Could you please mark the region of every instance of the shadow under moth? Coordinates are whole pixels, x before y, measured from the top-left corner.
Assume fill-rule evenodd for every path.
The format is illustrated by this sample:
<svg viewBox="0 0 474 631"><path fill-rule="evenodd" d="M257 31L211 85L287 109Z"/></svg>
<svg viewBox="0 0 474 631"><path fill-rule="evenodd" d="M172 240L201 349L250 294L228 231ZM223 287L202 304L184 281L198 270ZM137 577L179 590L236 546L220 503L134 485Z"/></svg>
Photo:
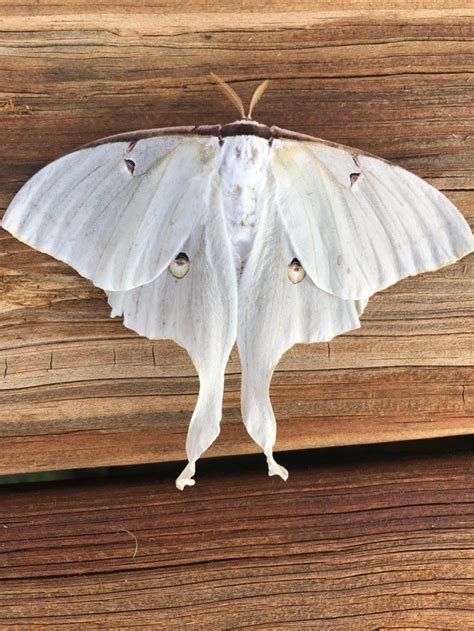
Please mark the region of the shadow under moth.
<svg viewBox="0 0 474 631"><path fill-rule="evenodd" d="M200 391L186 439L187 465L175 482L179 489L194 484L195 462L219 435L225 369L233 344L237 343L242 369L241 406L243 421L249 433L266 455L269 473L287 479L288 472L273 459L276 423L269 396L270 377L281 355L296 343L326 341L360 326L359 319L371 295L408 276L449 265L473 250L472 232L460 212L442 193L407 170L359 150L257 122L251 115L268 82L256 88L247 114L239 97L229 85L213 75L239 112L240 119L224 125L171 127L120 134L91 143L51 163L31 178L15 196L4 217L2 226L26 244L62 260L106 292L114 316L123 316L125 326L151 339L171 338L188 351L200 379Z"/></svg>

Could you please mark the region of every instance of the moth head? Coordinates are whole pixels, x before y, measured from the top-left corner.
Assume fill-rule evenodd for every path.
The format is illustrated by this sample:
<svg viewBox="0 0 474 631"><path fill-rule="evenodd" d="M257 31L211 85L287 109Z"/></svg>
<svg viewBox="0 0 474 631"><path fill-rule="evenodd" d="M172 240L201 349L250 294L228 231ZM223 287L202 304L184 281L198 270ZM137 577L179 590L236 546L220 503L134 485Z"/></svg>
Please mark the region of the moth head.
<svg viewBox="0 0 474 631"><path fill-rule="evenodd" d="M238 111L242 120L253 120L252 117L253 111L269 84L269 80L266 80L257 87L252 97L247 114L245 110L243 103L241 99L232 87L215 73L211 73L211 77L215 80L224 93Z"/></svg>

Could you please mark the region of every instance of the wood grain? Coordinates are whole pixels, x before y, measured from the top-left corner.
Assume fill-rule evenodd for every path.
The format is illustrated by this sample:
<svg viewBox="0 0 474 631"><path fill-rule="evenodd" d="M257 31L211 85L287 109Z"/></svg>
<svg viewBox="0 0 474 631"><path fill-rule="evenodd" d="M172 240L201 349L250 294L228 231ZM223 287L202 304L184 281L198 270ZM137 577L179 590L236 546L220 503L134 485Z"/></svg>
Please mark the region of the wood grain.
<svg viewBox="0 0 474 631"><path fill-rule="evenodd" d="M474 618L474 479L472 463L473 438L424 442L425 447L401 445L302 451L281 455L281 462L291 470L288 482L266 476L263 456L209 460L199 463L197 485L181 494L174 489L178 463L154 466L147 476L11 487L3 489L0 510L0 623L2 629L220 629L316 629L324 631L382 629L468 630Z"/></svg>
<svg viewBox="0 0 474 631"><path fill-rule="evenodd" d="M474 159L473 68L474 10L459 2L419 3L415 11L410 2L304 2L296 12L283 0L271 4L222 2L211 12L207 2L72 2L1 2L0 144L3 154L0 176L0 208L5 209L16 190L41 166L82 144L110 134L139 128L230 121L234 114L209 78L211 70L230 80L246 101L262 78L273 80L255 115L262 121L350 145L399 162L444 191L474 226ZM188 355L171 342L143 340L111 318L104 294L63 264L24 245L0 231L0 473L6 473L176 459L184 456L184 440L199 385ZM372 298L363 319L363 328L324 344L297 346L282 359L271 385L278 422L278 450L471 433L474 425L473 315L474 261L472 254L449 268L405 280ZM247 453L257 451L242 427L239 409L239 361L235 350L227 370L223 432L207 455Z"/></svg>

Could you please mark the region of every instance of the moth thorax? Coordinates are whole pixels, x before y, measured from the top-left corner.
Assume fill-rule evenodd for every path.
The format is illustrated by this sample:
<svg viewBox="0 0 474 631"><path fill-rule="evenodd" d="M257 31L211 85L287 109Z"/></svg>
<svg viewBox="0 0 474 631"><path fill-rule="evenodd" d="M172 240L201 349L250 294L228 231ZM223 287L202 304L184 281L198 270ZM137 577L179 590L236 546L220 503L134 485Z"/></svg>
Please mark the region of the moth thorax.
<svg viewBox="0 0 474 631"><path fill-rule="evenodd" d="M269 154L268 142L264 139L252 136L237 136L224 139L222 160L220 169L221 181L221 201L225 214L228 233L236 254L241 264L245 264L254 242L258 215L264 202L263 188L265 183Z"/></svg>

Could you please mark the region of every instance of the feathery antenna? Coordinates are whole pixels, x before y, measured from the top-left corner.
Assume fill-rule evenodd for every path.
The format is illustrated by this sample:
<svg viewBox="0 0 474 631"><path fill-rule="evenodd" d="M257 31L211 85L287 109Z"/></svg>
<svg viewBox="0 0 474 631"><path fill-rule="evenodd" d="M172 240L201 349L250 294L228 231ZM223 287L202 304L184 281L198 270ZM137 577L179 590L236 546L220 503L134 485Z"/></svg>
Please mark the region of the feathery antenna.
<svg viewBox="0 0 474 631"><path fill-rule="evenodd" d="M232 87L216 74L211 72L211 76L216 82L228 99L232 102L239 112L242 119L251 119L253 111L269 84L269 80L266 80L258 86L253 95L251 101L247 115L246 113L241 99Z"/></svg>
<svg viewBox="0 0 474 631"><path fill-rule="evenodd" d="M269 80L265 80L263 83L258 86L253 95L251 101L248 112L248 118L251 120L254 107L255 107L261 98L263 94L266 90L269 84Z"/></svg>
<svg viewBox="0 0 474 631"><path fill-rule="evenodd" d="M241 118L245 118L245 114L244 107L242 101L233 88L217 75L215 73L211 73L212 78L215 80L223 92L236 107L240 114Z"/></svg>

